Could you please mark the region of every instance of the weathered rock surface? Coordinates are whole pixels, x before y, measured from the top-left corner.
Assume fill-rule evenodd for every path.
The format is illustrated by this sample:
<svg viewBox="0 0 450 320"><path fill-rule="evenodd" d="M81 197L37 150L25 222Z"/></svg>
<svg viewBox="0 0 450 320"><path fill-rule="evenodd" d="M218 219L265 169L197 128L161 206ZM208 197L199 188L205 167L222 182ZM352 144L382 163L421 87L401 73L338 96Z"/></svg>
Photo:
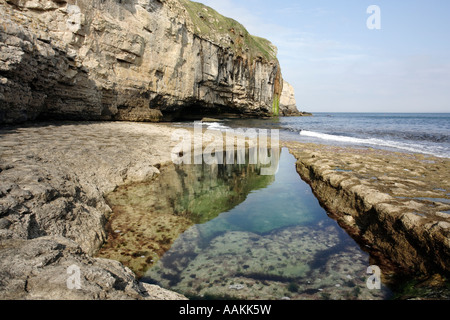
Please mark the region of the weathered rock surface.
<svg viewBox="0 0 450 320"><path fill-rule="evenodd" d="M156 121L189 117L202 117L207 114L228 113L251 116L271 116L277 108L282 89L281 69L276 57L276 48L266 40L252 36L238 23L220 15L211 8L185 0L109 0L105 1L69 0L36 1L26 0L0 0L0 123L16 123L40 118L49 119Z"/></svg>
<svg viewBox="0 0 450 320"><path fill-rule="evenodd" d="M312 116L312 114L308 112L303 111L299 111L297 105L295 95L295 90L287 81L283 80L283 87L280 99L279 110L279 114L282 116L291 117L291 116L295 117L302 116Z"/></svg>
<svg viewBox="0 0 450 320"><path fill-rule="evenodd" d="M148 180L158 174L160 165L171 161L171 150L174 144L170 142L172 129L165 126L131 123L86 123L44 124L2 129L0 135L0 298L13 299L95 298L104 299L147 297L146 291L151 298L158 291L156 287L149 287L140 295L141 286L130 272L113 261L99 260L91 258L106 239L105 225L111 211L103 196L118 186L126 183ZM87 281L93 281L78 291L68 291L62 279L67 277L66 268L73 264L79 266L83 274L92 274ZM99 277L94 276L94 270L99 273ZM42 260L44 265L35 267ZM49 278L56 277L54 281Z"/></svg>
<svg viewBox="0 0 450 320"><path fill-rule="evenodd" d="M130 123L115 125L111 123L102 123L92 124L77 124L49 125L44 124L1 131L0 150L1 150L0 169L1 182L0 215L8 229L0 230L0 238L34 238L47 235L60 235L74 240L88 253L93 253L105 240L104 225L110 211L102 196L127 182L136 182L150 179L160 171L154 166L170 161L170 130L166 130L162 127L134 126Z"/></svg>
<svg viewBox="0 0 450 320"><path fill-rule="evenodd" d="M48 236L31 240L13 239L0 241L0 299L13 299L92 300L104 299L115 300L129 299L138 300L145 299L168 300L176 300L185 299L181 295L159 288L159 287L137 282L133 273L118 262L99 258L93 258L85 254L76 243L65 238L54 236Z"/></svg>
<svg viewBox="0 0 450 320"><path fill-rule="evenodd" d="M160 175L160 168L172 163L172 152L179 143L178 139L172 140L172 135L177 128L161 124L121 122L56 122L3 127L0 133L0 299L120 299L124 298L169 299L181 299L179 296L155 286L137 282L134 273L112 260L93 258L107 239L106 224L112 212L105 199L105 195L123 185L148 181ZM64 281L68 277L66 268L74 263L81 269L82 281L92 281L82 286L82 290L68 291ZM27 287L27 280L32 278L35 285ZM56 277L54 281L50 279L50 274ZM92 275L95 269L99 276ZM87 274L92 274L87 278L83 278Z"/></svg>
<svg viewBox="0 0 450 320"><path fill-rule="evenodd" d="M448 191L450 189L449 160L416 154L397 153L370 149L360 149L289 143L290 150L298 159L297 170L304 180L308 182L321 202L343 227L366 245L370 245L386 261L403 272L430 275L441 272L448 275L450 271L449 259L450 255L450 201Z"/></svg>

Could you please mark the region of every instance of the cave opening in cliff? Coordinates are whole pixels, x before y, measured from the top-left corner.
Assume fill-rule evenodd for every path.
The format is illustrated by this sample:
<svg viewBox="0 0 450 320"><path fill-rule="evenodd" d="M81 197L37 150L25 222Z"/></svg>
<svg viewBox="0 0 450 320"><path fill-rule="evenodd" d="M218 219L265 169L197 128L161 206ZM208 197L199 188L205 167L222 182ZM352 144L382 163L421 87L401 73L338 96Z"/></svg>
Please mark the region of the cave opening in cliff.
<svg viewBox="0 0 450 320"><path fill-rule="evenodd" d="M205 118L223 119L230 118L237 118L246 117L243 113L236 108L232 107L213 105L194 104L190 104L183 107L172 110L162 110L163 117L163 121L172 122L195 121L199 121Z"/></svg>

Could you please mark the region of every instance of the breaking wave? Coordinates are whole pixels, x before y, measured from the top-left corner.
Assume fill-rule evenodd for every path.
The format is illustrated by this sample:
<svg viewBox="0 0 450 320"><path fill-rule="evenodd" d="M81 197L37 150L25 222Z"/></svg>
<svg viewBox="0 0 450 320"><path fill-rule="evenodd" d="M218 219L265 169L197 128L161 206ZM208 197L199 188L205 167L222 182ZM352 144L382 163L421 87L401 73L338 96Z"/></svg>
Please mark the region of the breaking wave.
<svg viewBox="0 0 450 320"><path fill-rule="evenodd" d="M397 141L386 140L377 138L358 138L346 136L328 134L305 130L300 131L300 136L314 138L322 140L331 141L347 144L353 144L365 146L372 146L387 147L392 148L399 149L411 152L419 152L436 156L441 157L450 157L450 154L446 153L443 154L443 148L436 146L431 147L425 145L401 142Z"/></svg>

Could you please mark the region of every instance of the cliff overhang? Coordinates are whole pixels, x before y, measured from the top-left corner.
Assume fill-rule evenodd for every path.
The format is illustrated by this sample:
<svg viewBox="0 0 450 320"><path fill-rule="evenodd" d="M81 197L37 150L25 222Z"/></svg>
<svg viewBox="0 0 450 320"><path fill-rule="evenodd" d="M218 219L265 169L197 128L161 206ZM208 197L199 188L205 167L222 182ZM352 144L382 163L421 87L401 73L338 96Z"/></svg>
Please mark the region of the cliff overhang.
<svg viewBox="0 0 450 320"><path fill-rule="evenodd" d="M0 38L0 123L18 123L40 119L153 121L170 120L199 115L200 120L205 115L231 114L244 117L270 117L284 114L280 99L284 87L280 65L276 57L277 49L267 40L250 35L242 25L201 4L185 0L130 0L124 1L50 0L46 1L0 0L1 11Z"/></svg>

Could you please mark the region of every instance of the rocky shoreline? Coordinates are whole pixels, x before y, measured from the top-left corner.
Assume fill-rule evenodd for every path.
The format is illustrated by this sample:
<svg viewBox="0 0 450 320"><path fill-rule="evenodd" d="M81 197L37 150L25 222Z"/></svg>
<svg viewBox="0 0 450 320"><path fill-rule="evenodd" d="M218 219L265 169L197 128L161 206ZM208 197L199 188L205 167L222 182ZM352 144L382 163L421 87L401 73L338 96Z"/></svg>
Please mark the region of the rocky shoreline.
<svg viewBox="0 0 450 320"><path fill-rule="evenodd" d="M105 201L105 196L119 186L150 180L160 175L160 169L171 162L171 151L177 142L170 139L175 129L172 125L119 122L64 122L60 123L40 123L0 129L0 299L185 299L181 295L139 282L132 271L116 261L93 257L107 238L105 227L112 210ZM304 180L309 182L321 203L332 213L346 231L378 251L381 262L393 264L400 269L428 274L449 272L447 261L450 253L450 219L448 213L449 160L420 155L390 152L368 149L341 148L288 142L282 142L298 158L297 169ZM67 289L68 266L77 265L81 272L81 290Z"/></svg>
<svg viewBox="0 0 450 320"><path fill-rule="evenodd" d="M2 129L0 143L0 227L0 257L0 298L5 299L160 299L180 299L179 295L138 282L131 271L114 261L92 257L106 239L105 225L111 212L103 196L120 185L150 179L159 172L158 167L170 160L171 129L163 125L149 125L137 123L66 123L42 123ZM81 290L68 290L67 285L67 267L74 264L80 267L83 280Z"/></svg>
<svg viewBox="0 0 450 320"><path fill-rule="evenodd" d="M448 261L450 254L450 199L448 191L450 183L450 159L440 158L419 154L402 153L366 148L348 148L329 146L321 146L296 143L289 143L289 148L298 160L297 169L303 180L309 183L320 202L340 225L361 242L379 253L380 265L386 264L408 274L432 275L436 273L450 274L450 268Z"/></svg>

